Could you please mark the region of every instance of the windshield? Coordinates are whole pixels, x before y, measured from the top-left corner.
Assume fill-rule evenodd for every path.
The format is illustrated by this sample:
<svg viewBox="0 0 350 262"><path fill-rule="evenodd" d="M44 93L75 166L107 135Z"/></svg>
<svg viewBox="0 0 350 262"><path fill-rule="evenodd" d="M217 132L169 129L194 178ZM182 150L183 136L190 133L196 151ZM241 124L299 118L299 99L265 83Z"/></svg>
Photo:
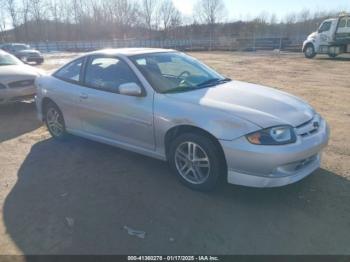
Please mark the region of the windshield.
<svg viewBox="0 0 350 262"><path fill-rule="evenodd" d="M0 66L11 65L16 65L21 64L21 61L19 60L13 56L9 54L1 54L0 52Z"/></svg>
<svg viewBox="0 0 350 262"><path fill-rule="evenodd" d="M26 50L30 49L30 46L28 45L21 44L17 45L13 45L12 48L16 51Z"/></svg>
<svg viewBox="0 0 350 262"><path fill-rule="evenodd" d="M216 86L218 84L230 81L230 79L224 77L195 59L182 53L174 52L168 52L166 53L156 53L133 56L130 58L142 73L155 90L161 93L184 92L204 88Z"/></svg>

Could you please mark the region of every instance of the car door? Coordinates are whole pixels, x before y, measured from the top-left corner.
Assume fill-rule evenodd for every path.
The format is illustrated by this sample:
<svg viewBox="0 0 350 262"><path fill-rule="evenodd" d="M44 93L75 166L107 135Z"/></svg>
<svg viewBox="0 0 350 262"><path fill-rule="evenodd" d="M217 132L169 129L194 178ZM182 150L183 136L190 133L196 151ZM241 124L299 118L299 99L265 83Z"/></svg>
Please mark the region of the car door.
<svg viewBox="0 0 350 262"><path fill-rule="evenodd" d="M125 61L117 57L100 55L94 55L89 57L86 66L84 80L85 89L81 95L81 111L80 116L82 120L83 128L85 132L91 135L108 139L131 146L140 147L145 149L154 150L155 148L153 125L153 93L143 91L142 95L138 96L130 95L124 95L119 93L119 87L124 84L136 83L139 87L143 88L139 80L135 74Z"/></svg>
<svg viewBox="0 0 350 262"><path fill-rule="evenodd" d="M82 127L80 117L80 106L79 102L81 93L85 90L81 85L83 68L85 57L74 60L53 74L53 78L51 78L50 83L47 83L47 88L48 96L58 105L64 116L66 128L69 130L80 131Z"/></svg>
<svg viewBox="0 0 350 262"><path fill-rule="evenodd" d="M325 45L329 45L329 43L332 39L332 35L331 31L332 23L331 21L325 21L320 27L318 33L319 40L319 44L320 46Z"/></svg>

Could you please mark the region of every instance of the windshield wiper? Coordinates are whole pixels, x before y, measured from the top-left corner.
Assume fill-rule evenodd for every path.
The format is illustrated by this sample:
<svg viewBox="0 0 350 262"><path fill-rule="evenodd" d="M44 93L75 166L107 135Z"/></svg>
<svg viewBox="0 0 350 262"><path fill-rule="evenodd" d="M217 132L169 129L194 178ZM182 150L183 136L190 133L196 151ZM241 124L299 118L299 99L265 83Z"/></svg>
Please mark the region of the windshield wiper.
<svg viewBox="0 0 350 262"><path fill-rule="evenodd" d="M218 78L214 78L207 80L197 85L197 87L205 87L212 86L223 83L229 82L232 80L229 78L220 79Z"/></svg>
<svg viewBox="0 0 350 262"><path fill-rule="evenodd" d="M161 93L173 93L190 91L197 90L201 88L203 88L213 86L224 83L232 81L230 78L218 79L220 78L214 78L207 80L195 86L179 86L175 88L164 91Z"/></svg>

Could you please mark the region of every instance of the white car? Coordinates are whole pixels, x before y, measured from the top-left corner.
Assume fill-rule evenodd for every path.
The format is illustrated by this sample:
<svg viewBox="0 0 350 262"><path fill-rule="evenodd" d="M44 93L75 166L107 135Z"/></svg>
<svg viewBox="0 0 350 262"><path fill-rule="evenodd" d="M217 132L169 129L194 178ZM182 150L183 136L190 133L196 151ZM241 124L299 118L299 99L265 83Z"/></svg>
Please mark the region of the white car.
<svg viewBox="0 0 350 262"><path fill-rule="evenodd" d="M4 104L22 101L23 100L33 98L36 92L36 88L34 82L36 77L42 74L40 70L24 64L24 63L12 55L4 51L0 51L0 104Z"/></svg>

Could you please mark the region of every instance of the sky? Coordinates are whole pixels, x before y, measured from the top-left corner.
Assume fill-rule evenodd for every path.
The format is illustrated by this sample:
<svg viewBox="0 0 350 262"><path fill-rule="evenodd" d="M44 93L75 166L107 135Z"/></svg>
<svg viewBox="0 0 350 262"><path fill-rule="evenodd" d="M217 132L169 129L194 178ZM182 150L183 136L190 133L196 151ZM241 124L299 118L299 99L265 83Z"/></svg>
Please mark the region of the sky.
<svg viewBox="0 0 350 262"><path fill-rule="evenodd" d="M298 12L302 10L307 9L312 12L317 10L324 11L330 11L334 10L339 11L345 10L350 13L350 0L223 0L226 7L227 18L231 20L248 20L253 18L264 12L275 13L279 19L287 14L293 12ZM185 15L191 16L195 15L193 8L197 0L173 0L174 5Z"/></svg>

